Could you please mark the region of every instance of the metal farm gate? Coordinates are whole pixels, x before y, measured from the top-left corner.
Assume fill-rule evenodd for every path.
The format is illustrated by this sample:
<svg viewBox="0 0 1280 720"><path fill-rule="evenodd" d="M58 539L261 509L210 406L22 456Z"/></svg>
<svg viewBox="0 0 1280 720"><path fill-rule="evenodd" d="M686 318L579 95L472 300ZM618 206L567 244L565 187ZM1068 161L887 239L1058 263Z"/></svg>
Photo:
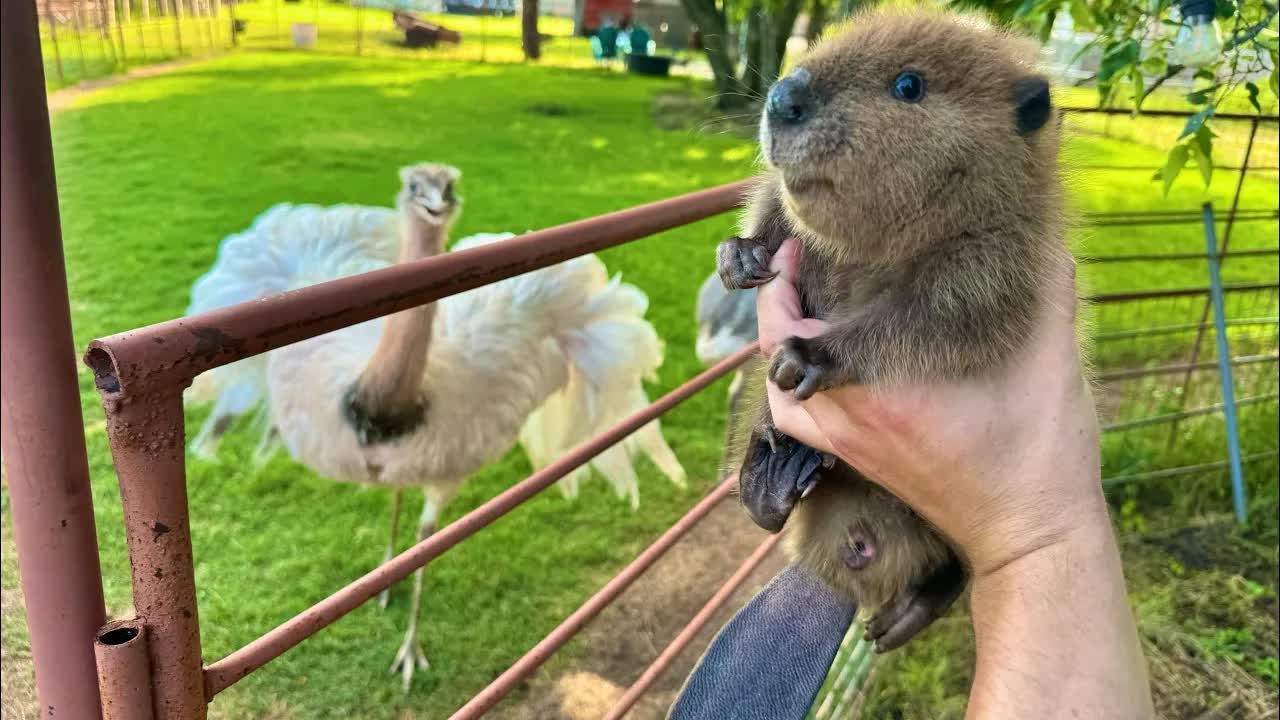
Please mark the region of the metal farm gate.
<svg viewBox="0 0 1280 720"><path fill-rule="evenodd" d="M3 128L3 425L4 451L42 715L63 718L205 718L208 703L224 690L496 520L590 459L728 373L757 351L753 345L693 378L647 407L237 651L205 665L201 652L186 485L183 391L198 374L247 357L728 211L740 205L747 182L735 183L523 235L503 242L308 287L266 299L120 333L92 342L85 356L102 398L124 509L136 617L104 625L105 615L72 340L43 76L35 6L31 0L3 2L2 112ZM735 481L731 476L719 485L532 649L453 715L458 719L482 716L569 640L729 494ZM621 718L778 543L779 535L765 539L616 703L608 718ZM1205 289L1170 294L1098 297L1103 309L1135 301L1186 296L1204 304ZM1275 287L1251 288L1262 293L1261 325L1275 327ZM833 675L852 678L865 676L868 653L861 652ZM1197 357L1159 372L1193 372L1201 364ZM1183 409L1171 422L1209 411ZM1203 319L1177 332L1214 327ZM1274 385L1267 391L1249 402L1275 399ZM1274 331L1268 356L1274 377ZM1106 382L1123 382L1128 376L1111 375Z"/></svg>

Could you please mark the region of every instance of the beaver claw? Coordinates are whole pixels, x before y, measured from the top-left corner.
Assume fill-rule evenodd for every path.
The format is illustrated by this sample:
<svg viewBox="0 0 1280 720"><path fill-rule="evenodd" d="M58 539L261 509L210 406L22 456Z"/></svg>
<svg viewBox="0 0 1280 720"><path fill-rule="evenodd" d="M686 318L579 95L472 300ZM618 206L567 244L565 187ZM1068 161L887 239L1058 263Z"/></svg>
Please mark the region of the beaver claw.
<svg viewBox="0 0 1280 720"><path fill-rule="evenodd" d="M725 287L731 290L754 288L771 280L777 274L769 270L771 255L764 246L749 238L734 237L720 243L717 249L717 271Z"/></svg>
<svg viewBox="0 0 1280 720"><path fill-rule="evenodd" d="M944 614L964 589L966 580L963 568L957 559L952 558L947 564L935 572L916 587L906 589L876 614L868 624L864 639L875 642L877 651L882 653L900 647Z"/></svg>
<svg viewBox="0 0 1280 720"><path fill-rule="evenodd" d="M835 457L815 450L769 427L756 438L739 474L740 499L754 522L766 531L777 532L781 530L796 503L812 490L820 478L822 470L833 468Z"/></svg>

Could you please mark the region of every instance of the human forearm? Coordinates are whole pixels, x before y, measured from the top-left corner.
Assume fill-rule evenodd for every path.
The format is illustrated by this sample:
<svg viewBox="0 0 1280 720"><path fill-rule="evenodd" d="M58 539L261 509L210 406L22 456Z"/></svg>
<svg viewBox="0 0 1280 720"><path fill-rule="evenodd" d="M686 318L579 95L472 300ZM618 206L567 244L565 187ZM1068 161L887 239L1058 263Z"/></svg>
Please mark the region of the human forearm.
<svg viewBox="0 0 1280 720"><path fill-rule="evenodd" d="M978 662L969 708L969 718L1077 718L1129 720L1153 717L1148 681L1135 624L1127 599L1119 555L1101 495L1078 515L1079 522L1069 534L973 579L972 606Z"/></svg>

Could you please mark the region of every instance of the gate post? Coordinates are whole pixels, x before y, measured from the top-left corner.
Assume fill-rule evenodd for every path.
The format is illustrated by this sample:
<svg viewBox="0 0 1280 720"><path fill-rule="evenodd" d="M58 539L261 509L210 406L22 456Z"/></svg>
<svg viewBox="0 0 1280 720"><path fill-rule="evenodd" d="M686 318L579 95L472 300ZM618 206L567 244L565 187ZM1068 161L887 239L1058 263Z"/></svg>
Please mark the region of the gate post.
<svg viewBox="0 0 1280 720"><path fill-rule="evenodd" d="M2 387L0 430L41 715L65 718L101 718L93 644L105 614L66 283L47 106L34 0L7 0L0 4L0 233L3 302L0 306L0 383Z"/></svg>

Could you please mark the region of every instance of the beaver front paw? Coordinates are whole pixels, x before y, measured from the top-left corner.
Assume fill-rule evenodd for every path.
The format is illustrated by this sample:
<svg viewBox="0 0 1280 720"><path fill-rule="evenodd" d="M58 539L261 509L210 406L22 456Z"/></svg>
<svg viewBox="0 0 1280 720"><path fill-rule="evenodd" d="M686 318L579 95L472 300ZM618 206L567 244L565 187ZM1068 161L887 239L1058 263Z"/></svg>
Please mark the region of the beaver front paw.
<svg viewBox="0 0 1280 720"><path fill-rule="evenodd" d="M765 246L753 239L736 236L720 243L717 249L717 271L726 289L737 290L753 288L770 281L776 274L768 269L772 257Z"/></svg>
<svg viewBox="0 0 1280 720"><path fill-rule="evenodd" d="M811 339L796 337L791 337L784 341L774 353L769 371L769 378L783 391L792 391L796 399L801 401L809 399L815 393L829 388L834 385L832 374Z"/></svg>

